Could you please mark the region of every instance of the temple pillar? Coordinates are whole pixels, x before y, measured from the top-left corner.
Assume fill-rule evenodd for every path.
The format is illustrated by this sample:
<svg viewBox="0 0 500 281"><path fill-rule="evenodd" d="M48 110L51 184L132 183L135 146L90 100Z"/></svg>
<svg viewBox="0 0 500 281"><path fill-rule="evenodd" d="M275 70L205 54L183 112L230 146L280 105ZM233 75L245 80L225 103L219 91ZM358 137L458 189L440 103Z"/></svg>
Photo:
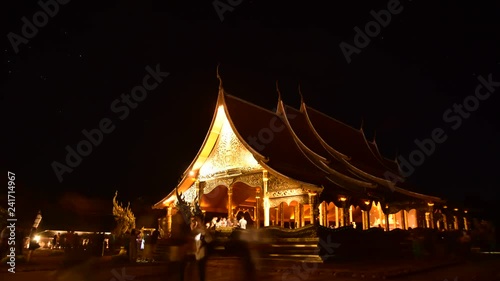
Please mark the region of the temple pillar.
<svg viewBox="0 0 500 281"><path fill-rule="evenodd" d="M407 230L407 226L406 223L407 225L406 216L406 210L402 210L400 211L401 221L401 229L406 230Z"/></svg>
<svg viewBox="0 0 500 281"><path fill-rule="evenodd" d="M300 203L299 206L299 210L300 218L299 223L300 221L300 227L306 226L305 225L305 217L304 212L305 214L304 205L305 204Z"/></svg>
<svg viewBox="0 0 500 281"><path fill-rule="evenodd" d="M349 208L349 224L352 224L353 220L353 208L352 204Z"/></svg>
<svg viewBox="0 0 500 281"><path fill-rule="evenodd" d="M233 214L232 197L232 186L229 186L227 191L228 197L228 203L227 207L228 211L228 216L229 218L233 218Z"/></svg>
<svg viewBox="0 0 500 281"><path fill-rule="evenodd" d="M464 224L464 228L467 232L469 229L467 216L465 214L463 218ZM465 213L467 213L466 210Z"/></svg>
<svg viewBox="0 0 500 281"><path fill-rule="evenodd" d="M335 224L336 228L339 228L340 227L339 214L339 209L335 204Z"/></svg>
<svg viewBox="0 0 500 281"><path fill-rule="evenodd" d="M408 216L409 212L405 210L404 211L404 219L406 227L406 230L410 229L409 228L409 221Z"/></svg>
<svg viewBox="0 0 500 281"><path fill-rule="evenodd" d="M390 231L389 218L389 214L387 213L383 214L385 215L385 231L389 232Z"/></svg>
<svg viewBox="0 0 500 281"><path fill-rule="evenodd" d="M349 224L349 209L347 207L343 207L345 208L342 208L343 218L343 225L341 226L348 226Z"/></svg>
<svg viewBox="0 0 500 281"><path fill-rule="evenodd" d="M361 213L362 211L362 229L364 230L368 229L367 218L367 211L362 210Z"/></svg>
<svg viewBox="0 0 500 281"><path fill-rule="evenodd" d="M278 226L280 222L279 221L279 208L277 207L275 207L275 227L277 224Z"/></svg>
<svg viewBox="0 0 500 281"><path fill-rule="evenodd" d="M268 172L267 170L263 170L263 179L262 177L263 183L263 199L264 219L264 227L269 226L270 224L270 205L268 191Z"/></svg>
<svg viewBox="0 0 500 281"><path fill-rule="evenodd" d="M172 217L173 207L171 206L170 205L167 209L167 225L166 225L167 227L166 232L169 233L171 232L172 228Z"/></svg>
<svg viewBox="0 0 500 281"><path fill-rule="evenodd" d="M431 229L434 229L435 228L434 223L435 225L434 220L434 215L433 217L434 210L433 205L434 207L434 203L430 202L429 204L428 202L429 210L429 224Z"/></svg>
<svg viewBox="0 0 500 281"><path fill-rule="evenodd" d="M447 215L443 213L442 212L443 222L443 226L445 230L448 230L448 228Z"/></svg>
<svg viewBox="0 0 500 281"><path fill-rule="evenodd" d="M453 215L454 221L454 228L455 230L459 230L458 219L459 218L455 215L454 217Z"/></svg>
<svg viewBox="0 0 500 281"><path fill-rule="evenodd" d="M370 221L370 211L366 211L365 214L366 212L366 217L367 229L370 229L371 224Z"/></svg>
<svg viewBox="0 0 500 281"><path fill-rule="evenodd" d="M283 229L284 227L285 222L284 215L284 202L281 202L279 206L280 218L280 225Z"/></svg>
<svg viewBox="0 0 500 281"><path fill-rule="evenodd" d="M294 206L293 210L294 220L294 224L293 228L298 228L298 224L297 222L299 217L298 214L298 204Z"/></svg>
<svg viewBox="0 0 500 281"><path fill-rule="evenodd" d="M310 218L311 222L311 224L318 224L319 222L318 217L319 219L319 211L317 199L317 194L315 193L309 193L309 203L311 210L310 214L311 214Z"/></svg>
<svg viewBox="0 0 500 281"><path fill-rule="evenodd" d="M255 212L255 216L256 228L259 229L260 227L260 210L261 206L260 201L261 188L259 187L257 187L256 192L256 198L255 196L256 201Z"/></svg>
<svg viewBox="0 0 500 281"><path fill-rule="evenodd" d="M325 201L324 200L322 204L323 216L323 226L327 227L329 226L328 215L328 203Z"/></svg>
<svg viewBox="0 0 500 281"><path fill-rule="evenodd" d="M324 226L324 202L321 202L319 205L319 224L322 226Z"/></svg>

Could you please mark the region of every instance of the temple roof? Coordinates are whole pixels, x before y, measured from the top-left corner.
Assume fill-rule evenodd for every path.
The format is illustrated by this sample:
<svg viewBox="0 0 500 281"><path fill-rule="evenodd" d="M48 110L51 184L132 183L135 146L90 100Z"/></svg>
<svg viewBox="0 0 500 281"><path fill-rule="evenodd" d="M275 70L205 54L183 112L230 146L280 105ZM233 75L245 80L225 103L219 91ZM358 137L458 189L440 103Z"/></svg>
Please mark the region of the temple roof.
<svg viewBox="0 0 500 281"><path fill-rule="evenodd" d="M329 174L327 171L320 168L310 161L304 153L296 144L279 115L275 113L262 108L230 95L225 95L225 103L229 118L237 132L247 143L253 150L257 151L266 158L265 165L283 175L293 179L320 186L326 183L325 177Z"/></svg>
<svg viewBox="0 0 500 281"><path fill-rule="evenodd" d="M261 167L276 175L296 181L304 185L323 187L326 194L338 194L379 198L385 196L399 200L408 200L443 201L439 198L416 193L403 188L406 184L401 176L401 182L394 187L386 178L384 174L388 171L400 177L398 163L382 156L375 142L367 140L363 132L324 114L317 110L308 106L302 101L301 109L297 110L284 104L280 97L278 101L278 110L274 112L229 94L220 86L216 110L207 136L198 154L184 174L177 187L182 193L195 182L195 175L207 160L215 147L222 131L223 123L228 123L238 140L250 152ZM173 198L173 191L165 198L154 206L160 207ZM389 185L393 194L389 195Z"/></svg>

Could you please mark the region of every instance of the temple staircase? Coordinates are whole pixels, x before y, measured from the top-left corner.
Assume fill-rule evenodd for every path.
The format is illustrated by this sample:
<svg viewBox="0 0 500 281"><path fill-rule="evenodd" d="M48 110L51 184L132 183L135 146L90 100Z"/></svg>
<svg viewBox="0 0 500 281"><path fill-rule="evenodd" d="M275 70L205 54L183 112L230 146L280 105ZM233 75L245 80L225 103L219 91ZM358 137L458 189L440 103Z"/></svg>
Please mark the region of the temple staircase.
<svg viewBox="0 0 500 281"><path fill-rule="evenodd" d="M319 238L277 238L275 239L263 240L259 247L260 258L267 260L282 260L291 261L314 262L321 263L325 261L328 257L320 253L319 242Z"/></svg>

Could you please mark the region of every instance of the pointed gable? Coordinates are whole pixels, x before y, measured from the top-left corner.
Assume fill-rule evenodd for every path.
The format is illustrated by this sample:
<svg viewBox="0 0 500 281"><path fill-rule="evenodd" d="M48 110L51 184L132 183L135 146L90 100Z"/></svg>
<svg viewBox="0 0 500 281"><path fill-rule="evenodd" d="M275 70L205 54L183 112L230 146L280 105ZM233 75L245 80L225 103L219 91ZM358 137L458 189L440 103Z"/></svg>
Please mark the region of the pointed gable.
<svg viewBox="0 0 500 281"><path fill-rule="evenodd" d="M228 120L222 105L219 107L216 119L221 121L221 125L218 138L209 156L199 169L199 180L205 180L232 172L235 173L249 172L255 170L259 170L263 168L257 161L249 150L242 143L235 134Z"/></svg>

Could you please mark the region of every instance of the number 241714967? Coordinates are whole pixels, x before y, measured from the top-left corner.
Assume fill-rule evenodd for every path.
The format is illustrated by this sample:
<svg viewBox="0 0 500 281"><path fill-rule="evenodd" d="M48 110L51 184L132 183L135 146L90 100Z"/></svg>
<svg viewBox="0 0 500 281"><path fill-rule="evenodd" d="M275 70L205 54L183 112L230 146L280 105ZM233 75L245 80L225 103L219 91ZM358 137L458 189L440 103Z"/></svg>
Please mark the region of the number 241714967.
<svg viewBox="0 0 500 281"><path fill-rule="evenodd" d="M15 174L9 171L8 174L8 203L9 209L8 207L8 212L15 212L15 180Z"/></svg>

